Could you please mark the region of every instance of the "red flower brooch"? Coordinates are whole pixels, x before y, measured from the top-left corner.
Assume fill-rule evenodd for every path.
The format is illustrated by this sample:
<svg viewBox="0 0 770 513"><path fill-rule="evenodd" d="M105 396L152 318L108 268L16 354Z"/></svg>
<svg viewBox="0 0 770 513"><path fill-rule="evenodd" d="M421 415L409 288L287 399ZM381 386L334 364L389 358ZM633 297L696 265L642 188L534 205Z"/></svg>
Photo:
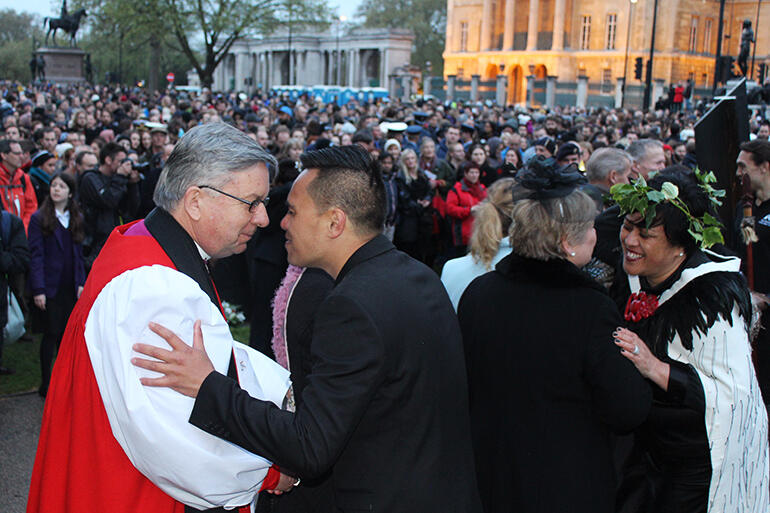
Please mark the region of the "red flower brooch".
<svg viewBox="0 0 770 513"><path fill-rule="evenodd" d="M632 293L629 298L626 306L624 316L627 321L638 322L653 315L658 307L658 297L642 291L638 293Z"/></svg>

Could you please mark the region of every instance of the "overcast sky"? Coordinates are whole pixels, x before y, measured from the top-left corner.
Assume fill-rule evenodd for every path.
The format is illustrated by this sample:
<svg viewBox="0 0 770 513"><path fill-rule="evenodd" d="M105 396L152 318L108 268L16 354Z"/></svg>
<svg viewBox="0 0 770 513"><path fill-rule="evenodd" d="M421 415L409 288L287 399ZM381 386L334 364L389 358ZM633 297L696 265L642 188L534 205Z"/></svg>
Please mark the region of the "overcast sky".
<svg viewBox="0 0 770 513"><path fill-rule="evenodd" d="M25 11L38 14L42 17L58 15L61 7L61 0L25 0L22 2L19 0L0 0L0 8L12 8L18 11ZM337 7L339 15L344 15L351 20L356 9L362 0L328 0L328 4L332 7ZM21 9L19 3L24 3Z"/></svg>

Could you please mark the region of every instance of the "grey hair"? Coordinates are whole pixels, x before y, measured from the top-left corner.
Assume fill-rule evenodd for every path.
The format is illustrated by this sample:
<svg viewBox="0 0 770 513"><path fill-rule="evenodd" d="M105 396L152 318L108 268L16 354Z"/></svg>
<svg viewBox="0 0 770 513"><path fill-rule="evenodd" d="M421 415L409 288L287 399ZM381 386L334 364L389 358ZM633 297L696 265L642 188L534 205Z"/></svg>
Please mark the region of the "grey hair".
<svg viewBox="0 0 770 513"><path fill-rule="evenodd" d="M566 258L561 241L565 239L572 244L582 243L589 230L593 227L596 210L595 202L582 191L576 190L564 197L546 200L524 199L515 202L512 211L512 223L510 229L510 239L514 253L530 258L544 261ZM559 212L559 216L554 216L551 212Z"/></svg>
<svg viewBox="0 0 770 513"><path fill-rule="evenodd" d="M586 175L590 182L604 182L611 171L620 171L630 167L633 161L631 155L627 152L617 148L605 147L597 150L592 154L586 164Z"/></svg>
<svg viewBox="0 0 770 513"><path fill-rule="evenodd" d="M663 145L661 142L655 139L640 139L630 144L626 150L633 160L635 162L645 159L651 148L662 149Z"/></svg>
<svg viewBox="0 0 770 513"><path fill-rule="evenodd" d="M153 197L155 204L169 211L173 210L184 195L189 187L205 184L220 187L227 183L232 177L232 173L244 170L260 164L276 166L276 159L244 133L228 124L218 122L200 125L193 128L180 139L169 157L160 175Z"/></svg>

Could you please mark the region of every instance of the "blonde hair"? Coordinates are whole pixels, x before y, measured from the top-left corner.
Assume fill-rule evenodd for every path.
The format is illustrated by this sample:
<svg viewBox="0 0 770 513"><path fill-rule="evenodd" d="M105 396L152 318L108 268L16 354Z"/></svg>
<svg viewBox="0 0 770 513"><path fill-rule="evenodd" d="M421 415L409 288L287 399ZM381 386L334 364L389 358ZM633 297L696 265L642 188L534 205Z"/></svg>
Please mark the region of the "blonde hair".
<svg viewBox="0 0 770 513"><path fill-rule="evenodd" d="M412 155L417 159L417 155L415 151L411 149L407 148L402 151L399 158L399 166L403 177L406 183L409 184L411 183L413 179L407 169L405 164L405 160L407 156ZM422 172L419 166L419 162L416 163L418 178Z"/></svg>
<svg viewBox="0 0 770 513"><path fill-rule="evenodd" d="M469 250L474 262L482 264L487 270L491 270L491 264L499 249L501 240L507 235L510 228L513 203L512 189L515 183L514 178L504 178L494 182L488 190L487 198L473 208L474 221L469 244Z"/></svg>
<svg viewBox="0 0 770 513"><path fill-rule="evenodd" d="M539 260L564 259L566 255L562 247L562 240L566 239L571 244L579 244L593 224L596 213L595 204L588 195L578 189L564 197L545 200L523 199L516 202L512 210L512 223L510 237L514 252L522 256Z"/></svg>

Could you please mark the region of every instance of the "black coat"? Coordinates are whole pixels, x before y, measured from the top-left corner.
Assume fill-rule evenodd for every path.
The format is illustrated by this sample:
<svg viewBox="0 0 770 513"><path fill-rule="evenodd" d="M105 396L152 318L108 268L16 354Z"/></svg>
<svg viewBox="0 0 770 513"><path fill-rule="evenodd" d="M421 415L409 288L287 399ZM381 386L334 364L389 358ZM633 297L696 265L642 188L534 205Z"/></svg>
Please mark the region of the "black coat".
<svg viewBox="0 0 770 513"><path fill-rule="evenodd" d="M8 306L8 274L25 273L28 269L30 258L30 253L27 238L22 220L16 216L6 212L2 212L2 216L9 215L11 220L10 227L9 240L0 240L0 329L5 326L8 320L7 314ZM17 298L19 302L23 298Z"/></svg>
<svg viewBox="0 0 770 513"><path fill-rule="evenodd" d="M622 323L614 303L595 282L565 260L539 261L512 254L499 262L495 270L472 281L460 300L458 314L465 344L472 429L478 481L485 512L572 512L611 513L614 506L615 480L610 443L610 432L629 432L644 421L651 405L651 389L631 363L620 354L612 339L612 331Z"/></svg>
<svg viewBox="0 0 770 513"><path fill-rule="evenodd" d="M286 273L288 264L285 246L286 239L284 230L280 226L281 221L288 211L286 200L293 184L289 183L272 188L269 194L270 200L267 207L269 225L256 231L247 246L245 254L249 279L250 307L249 316L251 324L249 345L272 358L275 358L270 345L273 331L272 316L272 301L276 291Z"/></svg>
<svg viewBox="0 0 770 513"><path fill-rule="evenodd" d="M418 200L430 200L432 196L429 181L423 173L419 174L418 178L407 183L402 172L395 178L398 189L398 201L397 206L398 218L394 237L397 243L413 243L430 236L432 228L431 206L424 207L419 204Z"/></svg>
<svg viewBox="0 0 770 513"><path fill-rule="evenodd" d="M397 250L381 234L356 251L341 270L332 290L319 309L315 319L312 349L314 364L295 415L279 409L272 404L252 399L233 382L215 371L206 378L197 396L190 422L208 432L231 441L307 478L332 468L331 480L337 511L478 513L479 506L471 448L461 338L449 298L435 273Z"/></svg>
<svg viewBox="0 0 770 513"><path fill-rule="evenodd" d="M107 176L98 171L87 171L81 176L79 186L81 207L83 211L87 238L83 245L88 247L88 258L92 263L114 228L134 219L140 203L139 187L137 183L130 183L127 177L116 173L111 176Z"/></svg>

